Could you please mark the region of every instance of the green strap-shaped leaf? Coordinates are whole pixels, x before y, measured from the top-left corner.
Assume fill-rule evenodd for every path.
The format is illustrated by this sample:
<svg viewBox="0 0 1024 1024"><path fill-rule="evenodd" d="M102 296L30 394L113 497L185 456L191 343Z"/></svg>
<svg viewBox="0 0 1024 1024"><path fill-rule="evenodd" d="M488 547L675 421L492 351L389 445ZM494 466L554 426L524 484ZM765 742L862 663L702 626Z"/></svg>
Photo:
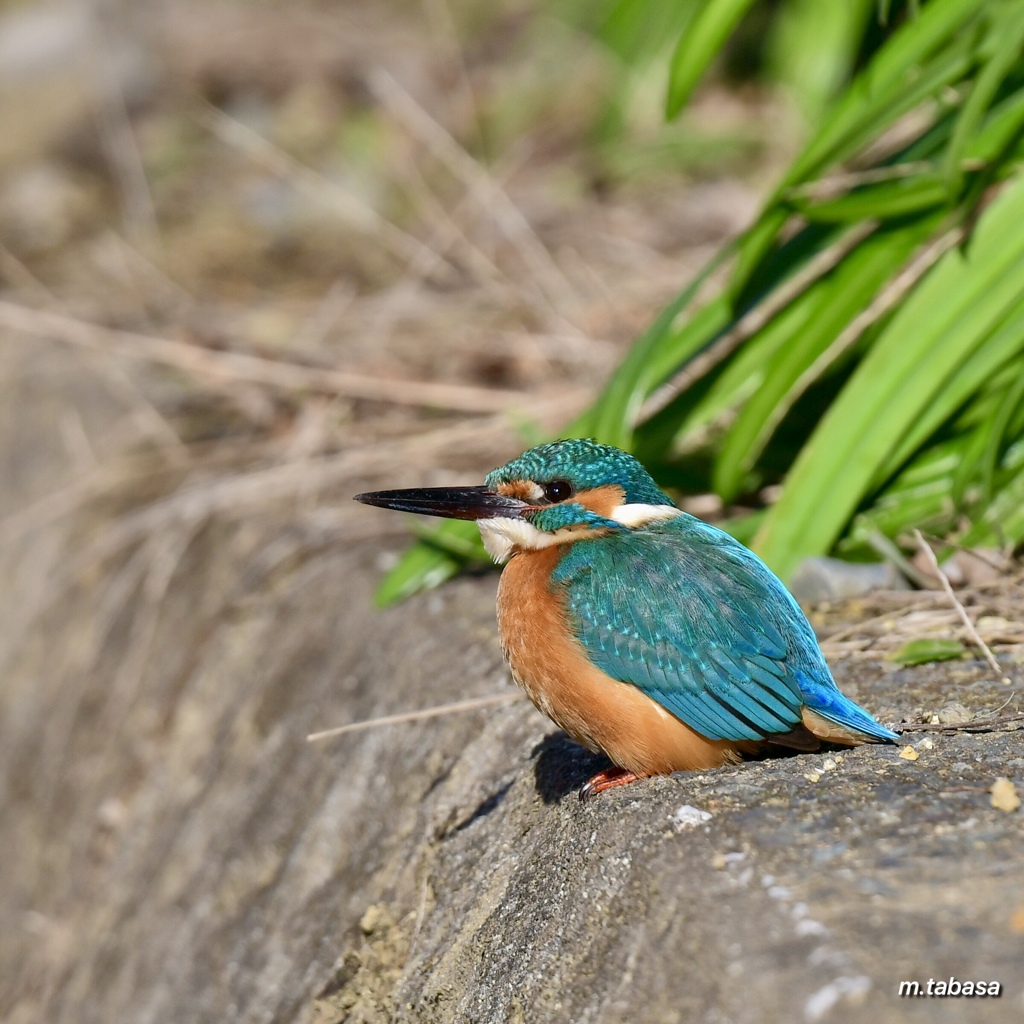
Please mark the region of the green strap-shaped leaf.
<svg viewBox="0 0 1024 1024"><path fill-rule="evenodd" d="M972 68L980 42L977 33L965 30L969 23L979 18L985 7L985 0L933 0L913 19L899 29L878 52L822 122L814 136L791 165L773 197L768 200L756 225L745 235L729 285L730 294L738 295L772 246L789 215L780 203L788 188L806 182L826 168L849 157L909 111L963 77Z"/></svg>
<svg viewBox="0 0 1024 1024"><path fill-rule="evenodd" d="M1024 401L1024 363L1018 360L1014 365L1015 378L1009 384L1001 396L991 422L986 425L986 429L978 432L985 442L979 474L983 500L987 502L991 499L995 486L996 472L1002 447L1011 440L1008 436L1011 423ZM1024 342L1024 324L1022 324L1022 342Z"/></svg>
<svg viewBox="0 0 1024 1024"><path fill-rule="evenodd" d="M805 301L805 291L781 310L762 328L744 343L706 394L680 423L673 444L680 447L687 437L702 431L754 396L762 385L768 368L780 355L785 345L807 327L815 305Z"/></svg>
<svg viewBox="0 0 1024 1024"><path fill-rule="evenodd" d="M896 651L887 655L887 659L897 664L911 666L928 663L962 658L967 654L967 650L961 640L944 638L921 638L908 641Z"/></svg>
<svg viewBox="0 0 1024 1024"><path fill-rule="evenodd" d="M839 545L840 552L867 546L872 533L877 532L889 537L894 537L915 526L935 531L942 523L952 523L956 513L952 495L953 477L970 436L960 436L927 449L914 459L880 496L872 507L857 515L846 538Z"/></svg>
<svg viewBox="0 0 1024 1024"><path fill-rule="evenodd" d="M968 355L944 384L940 392L895 444L887 458L879 465L871 482L872 486L881 486L966 401L988 380L1024 349L1024 294L1021 294L981 344ZM1024 293L1024 271L1016 270L1018 285Z"/></svg>
<svg viewBox="0 0 1024 1024"><path fill-rule="evenodd" d="M754 545L776 571L786 577L804 556L823 553L831 547L863 498L879 466L936 395L952 372L967 359L1024 289L1024 193L1024 176L1020 176L984 213L965 251L948 252L887 326L801 452L788 477L779 501L771 508Z"/></svg>
<svg viewBox="0 0 1024 1024"><path fill-rule="evenodd" d="M375 601L378 606L384 607L410 596L420 590L437 586L456 575L463 564L460 560L440 547L421 541L403 553L399 564L386 575L375 592ZM459 523L443 524L439 531L450 526L471 527L475 531L475 524L463 522ZM468 534L467 529L453 531L457 534Z"/></svg>
<svg viewBox="0 0 1024 1024"><path fill-rule="evenodd" d="M791 200L792 205L811 222L844 222L875 219L886 220L904 217L948 203L950 199L946 177L938 172L920 174L900 180L885 182L856 190L834 199L811 202L801 199Z"/></svg>
<svg viewBox="0 0 1024 1024"><path fill-rule="evenodd" d="M857 314L866 308L884 282L903 264L937 222L934 218L915 222L899 231L876 232L850 253L828 276L818 281L792 305L805 309L804 321L779 339L778 352L766 353L760 385L744 405L727 434L713 472L716 491L728 502L733 499L779 423L803 392L831 362L822 356ZM758 342L752 339L751 351Z"/></svg>
<svg viewBox="0 0 1024 1024"><path fill-rule="evenodd" d="M671 60L666 112L668 118L673 118L682 110L696 85L707 69L736 25L752 4L753 0L707 0L702 9L682 34Z"/></svg>
<svg viewBox="0 0 1024 1024"><path fill-rule="evenodd" d="M627 450L631 449L637 415L644 400L673 373L720 332L730 321L730 306L724 296L706 305L681 329L676 326L680 315L693 299L706 280L725 259L732 247L726 246L661 314L647 331L635 342L625 360L610 380L585 418L589 433L601 441Z"/></svg>
<svg viewBox="0 0 1024 1024"><path fill-rule="evenodd" d="M1000 491L988 506L982 516L961 540L961 544L967 547L999 545L1017 546L1024 538L1024 468L1021 468Z"/></svg>
<svg viewBox="0 0 1024 1024"><path fill-rule="evenodd" d="M785 84L802 111L813 123L848 78L869 20L875 15L876 0L845 0L841 3L824 3L819 0L790 0L778 9L777 27L770 42L772 68L776 77Z"/></svg>
<svg viewBox="0 0 1024 1024"><path fill-rule="evenodd" d="M1019 139L1024 128L1024 89L1018 89L1007 97L991 111L983 127L970 142L964 153L964 160L976 160L986 163L997 159Z"/></svg>
<svg viewBox="0 0 1024 1024"><path fill-rule="evenodd" d="M1001 17L992 19L998 26L996 49L975 80L972 90L957 119L950 142L946 151L945 172L949 194L954 197L961 190L964 172L963 158L968 146L978 131L1004 80L1019 64L1024 41L1024 9L1018 5L1014 13L1005 4L995 9Z"/></svg>
<svg viewBox="0 0 1024 1024"><path fill-rule="evenodd" d="M923 8L920 16L907 22L891 37L854 81L786 174L787 185L802 181L828 164L843 159L863 143L944 85L959 79L970 66L978 40L964 28L985 10L985 0L934 0Z"/></svg>

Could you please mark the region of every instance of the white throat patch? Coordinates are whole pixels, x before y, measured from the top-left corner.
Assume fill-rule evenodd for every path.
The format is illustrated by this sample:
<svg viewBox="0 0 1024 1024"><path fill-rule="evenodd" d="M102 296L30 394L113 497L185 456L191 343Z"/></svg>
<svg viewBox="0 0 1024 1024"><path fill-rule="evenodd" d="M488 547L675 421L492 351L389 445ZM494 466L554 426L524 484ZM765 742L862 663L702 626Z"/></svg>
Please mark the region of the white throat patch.
<svg viewBox="0 0 1024 1024"><path fill-rule="evenodd" d="M566 527L553 532L539 530L525 520L499 517L477 520L485 548L497 564L503 564L510 558L515 549L535 550L567 543L595 535L594 529L589 527Z"/></svg>
<svg viewBox="0 0 1024 1024"><path fill-rule="evenodd" d="M505 564L516 549L525 550L537 550L595 536L599 531L587 526L567 527L552 532L542 531L523 519L498 517L478 520L477 522L485 548L497 564ZM631 528L637 528L647 524L672 518L683 513L673 506L641 504L620 505L613 510L610 518L621 524Z"/></svg>

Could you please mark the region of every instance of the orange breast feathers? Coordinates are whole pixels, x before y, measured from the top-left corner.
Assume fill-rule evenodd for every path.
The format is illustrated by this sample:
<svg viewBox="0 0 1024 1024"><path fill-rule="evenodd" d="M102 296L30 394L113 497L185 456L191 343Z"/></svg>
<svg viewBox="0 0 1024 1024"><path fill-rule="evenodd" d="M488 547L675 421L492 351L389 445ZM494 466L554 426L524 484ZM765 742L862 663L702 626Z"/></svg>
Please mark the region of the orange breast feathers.
<svg viewBox="0 0 1024 1024"><path fill-rule="evenodd" d="M729 741L712 740L700 735L634 686L611 678L591 663L569 628L564 604L549 582L561 552L557 547L515 553L503 571L498 591L497 614L502 646L516 682L523 687L535 705L569 735L589 749L606 753L617 765L641 777L679 770L705 769L740 760L739 746Z"/></svg>

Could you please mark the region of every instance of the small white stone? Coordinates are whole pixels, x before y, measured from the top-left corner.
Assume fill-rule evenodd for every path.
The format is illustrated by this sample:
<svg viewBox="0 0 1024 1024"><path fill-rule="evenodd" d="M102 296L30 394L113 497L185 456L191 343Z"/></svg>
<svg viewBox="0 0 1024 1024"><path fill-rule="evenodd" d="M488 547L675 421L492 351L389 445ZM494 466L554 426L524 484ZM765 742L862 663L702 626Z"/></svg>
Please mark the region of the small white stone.
<svg viewBox="0 0 1024 1024"><path fill-rule="evenodd" d="M711 813L689 805L682 805L676 810L671 819L677 828L684 829L698 826L710 820L713 817Z"/></svg>
<svg viewBox="0 0 1024 1024"><path fill-rule="evenodd" d="M839 977L810 996L805 1003L804 1010L805 1019L812 1023L822 1019L841 999L852 1005L860 1005L871 988L871 980L865 976L854 977Z"/></svg>
<svg viewBox="0 0 1024 1024"><path fill-rule="evenodd" d="M795 928L795 932L798 937L819 936L824 936L828 934L828 928L820 922L808 917L803 917L796 922Z"/></svg>

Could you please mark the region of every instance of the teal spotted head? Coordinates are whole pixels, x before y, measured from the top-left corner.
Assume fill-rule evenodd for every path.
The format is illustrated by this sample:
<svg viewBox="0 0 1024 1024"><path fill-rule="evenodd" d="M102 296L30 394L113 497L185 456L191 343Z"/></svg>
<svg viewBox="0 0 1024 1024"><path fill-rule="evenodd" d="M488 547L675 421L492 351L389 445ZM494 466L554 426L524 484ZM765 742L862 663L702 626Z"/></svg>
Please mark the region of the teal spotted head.
<svg viewBox="0 0 1024 1024"><path fill-rule="evenodd" d="M679 511L634 457L614 447L582 439L562 440L534 448L489 473L483 487L418 489L374 492L355 496L360 502L414 513L477 520L488 552L502 563L518 550L531 550L604 536L617 531L637 528L678 515Z"/></svg>

